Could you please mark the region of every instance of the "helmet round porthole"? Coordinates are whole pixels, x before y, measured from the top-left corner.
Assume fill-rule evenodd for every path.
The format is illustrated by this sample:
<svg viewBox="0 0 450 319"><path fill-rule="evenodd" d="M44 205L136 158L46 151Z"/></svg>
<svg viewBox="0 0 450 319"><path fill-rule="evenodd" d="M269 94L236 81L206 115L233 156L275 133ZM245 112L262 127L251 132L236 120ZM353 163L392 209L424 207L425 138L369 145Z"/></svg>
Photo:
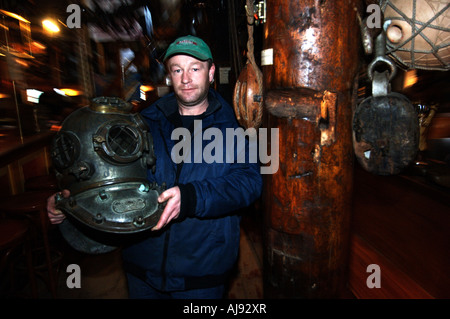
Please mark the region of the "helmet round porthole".
<svg viewBox="0 0 450 319"><path fill-rule="evenodd" d="M112 161L116 163L129 163L134 161L141 157L143 148L142 141L142 137L137 128L127 123L115 123L113 124L107 124L100 129L94 137L94 146L97 151L100 151L100 154L104 159Z"/></svg>

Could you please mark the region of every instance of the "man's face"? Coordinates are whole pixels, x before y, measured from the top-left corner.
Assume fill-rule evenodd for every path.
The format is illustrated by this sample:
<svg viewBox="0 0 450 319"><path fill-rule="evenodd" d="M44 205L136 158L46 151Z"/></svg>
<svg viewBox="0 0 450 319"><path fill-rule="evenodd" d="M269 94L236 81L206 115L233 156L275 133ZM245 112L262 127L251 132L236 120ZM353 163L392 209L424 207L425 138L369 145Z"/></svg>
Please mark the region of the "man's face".
<svg viewBox="0 0 450 319"><path fill-rule="evenodd" d="M186 55L177 55L170 58L167 63L168 70L175 94L179 103L184 107L195 107L201 104L207 98L210 82L213 81L215 68L214 64L208 69L208 61L201 61Z"/></svg>

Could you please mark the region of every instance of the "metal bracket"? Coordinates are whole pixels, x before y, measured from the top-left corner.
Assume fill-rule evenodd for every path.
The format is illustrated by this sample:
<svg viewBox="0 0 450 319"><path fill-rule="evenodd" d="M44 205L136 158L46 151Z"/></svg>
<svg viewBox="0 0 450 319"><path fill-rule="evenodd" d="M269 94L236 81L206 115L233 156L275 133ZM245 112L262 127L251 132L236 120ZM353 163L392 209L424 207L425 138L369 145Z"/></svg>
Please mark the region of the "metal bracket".
<svg viewBox="0 0 450 319"><path fill-rule="evenodd" d="M337 94L333 92L328 91L324 91L324 93L320 108L321 108L321 112L319 120L319 127L321 131L321 145L329 146L336 142L336 137L337 101Z"/></svg>
<svg viewBox="0 0 450 319"><path fill-rule="evenodd" d="M396 73L396 67L394 62L390 58L386 56L386 39L385 30L390 22L385 22L383 29L376 39L375 46L375 57L373 61L368 65L368 76L372 83L372 96L382 96L387 95L390 91L390 82L394 77ZM380 68L380 66L387 70L384 70L379 72L375 69Z"/></svg>
<svg viewBox="0 0 450 319"><path fill-rule="evenodd" d="M245 5L245 9L247 13L248 16L253 16L255 25L259 25L261 23L266 23L266 0L262 1L260 1L253 6L254 10L253 11L255 12L249 12L247 6L248 5Z"/></svg>
<svg viewBox="0 0 450 319"><path fill-rule="evenodd" d="M262 1L260 1L256 4L256 8L257 12L258 20L259 21L262 23L266 23L266 0Z"/></svg>

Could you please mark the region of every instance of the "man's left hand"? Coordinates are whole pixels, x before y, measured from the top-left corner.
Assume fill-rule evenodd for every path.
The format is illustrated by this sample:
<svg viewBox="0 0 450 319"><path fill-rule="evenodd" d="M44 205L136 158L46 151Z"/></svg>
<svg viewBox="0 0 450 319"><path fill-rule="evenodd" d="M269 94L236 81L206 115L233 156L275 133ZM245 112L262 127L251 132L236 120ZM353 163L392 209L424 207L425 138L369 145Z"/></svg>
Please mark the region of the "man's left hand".
<svg viewBox="0 0 450 319"><path fill-rule="evenodd" d="M179 216L181 204L181 195L179 187L175 185L175 187L170 188L159 195L158 199L158 203L162 203L167 201L165 208L156 226L152 227L152 231L159 230L167 225L172 219L176 219Z"/></svg>

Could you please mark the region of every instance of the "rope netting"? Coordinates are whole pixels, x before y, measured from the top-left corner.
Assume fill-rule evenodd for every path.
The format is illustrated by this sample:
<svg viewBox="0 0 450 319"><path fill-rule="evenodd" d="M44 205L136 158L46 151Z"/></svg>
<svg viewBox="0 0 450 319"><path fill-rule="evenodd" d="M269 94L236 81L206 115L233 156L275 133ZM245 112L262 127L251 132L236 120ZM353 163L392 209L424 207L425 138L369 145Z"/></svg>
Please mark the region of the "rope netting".
<svg viewBox="0 0 450 319"><path fill-rule="evenodd" d="M450 2L447 0L413 0L409 1L389 0L380 0L380 7L384 14L384 21L391 21L387 31L386 53L392 57L403 66L410 69L441 70L445 71L450 69ZM397 37L389 37L389 33L401 35Z"/></svg>

